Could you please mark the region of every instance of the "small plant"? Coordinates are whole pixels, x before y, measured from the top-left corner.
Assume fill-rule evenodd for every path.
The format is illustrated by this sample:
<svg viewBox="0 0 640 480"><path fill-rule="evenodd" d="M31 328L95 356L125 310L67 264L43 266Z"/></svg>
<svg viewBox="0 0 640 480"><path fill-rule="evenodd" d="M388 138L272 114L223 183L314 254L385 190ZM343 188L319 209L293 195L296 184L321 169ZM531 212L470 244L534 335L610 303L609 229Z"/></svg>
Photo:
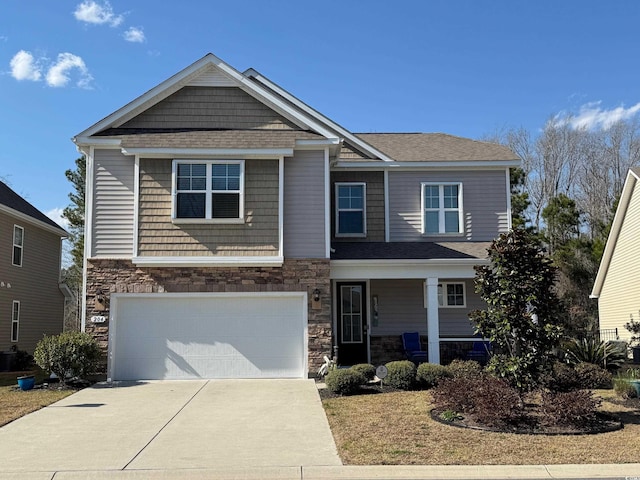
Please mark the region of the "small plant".
<svg viewBox="0 0 640 480"><path fill-rule="evenodd" d="M544 423L551 425L582 425L593 419L602 401L593 397L593 393L588 390L577 390L570 392L560 392L556 393L546 392L542 392L542 402L541 409Z"/></svg>
<svg viewBox="0 0 640 480"><path fill-rule="evenodd" d="M46 371L54 373L64 386L67 378L73 376L84 378L95 371L101 356L100 348L94 338L87 333L70 331L54 336L45 336L38 343L34 352L36 364Z"/></svg>
<svg viewBox="0 0 640 480"><path fill-rule="evenodd" d="M478 376L482 372L482 368L480 364L476 361L472 360L465 360L455 359L446 367L450 375L455 378L464 378Z"/></svg>
<svg viewBox="0 0 640 480"><path fill-rule="evenodd" d="M578 364L574 367L579 380L581 388L586 389L612 389L612 374L599 366L589 363L583 362Z"/></svg>
<svg viewBox="0 0 640 480"><path fill-rule="evenodd" d="M465 417L463 417L456 412L452 410L445 410L439 415L442 420L449 422L453 422L457 420L461 420Z"/></svg>
<svg viewBox="0 0 640 480"><path fill-rule="evenodd" d="M634 314L630 314L630 321L625 324L625 328L632 334L630 341L630 346L640 346L640 322L634 320L633 315ZM640 310L638 313L640 314Z"/></svg>
<svg viewBox="0 0 640 480"><path fill-rule="evenodd" d="M404 360L400 361L395 361L387 363L386 365L388 372L387 376L384 380L385 384L394 388L405 390L409 390L414 386L416 379L416 367L414 363L408 360Z"/></svg>
<svg viewBox="0 0 640 480"><path fill-rule="evenodd" d="M325 377L325 383L330 392L342 395L350 395L357 392L359 390L360 386L366 383L365 377L359 372L351 368L347 369L342 369L338 368L330 371Z"/></svg>
<svg viewBox="0 0 640 480"><path fill-rule="evenodd" d="M373 365L364 363L362 364L357 364L351 367L351 369L357 371L362 374L365 379L365 384L374 379L375 375L376 369Z"/></svg>
<svg viewBox="0 0 640 480"><path fill-rule="evenodd" d="M442 379L451 377L451 373L447 367L442 365L429 363L423 363L418 366L416 376L418 384L423 388L429 389L435 387Z"/></svg>
<svg viewBox="0 0 640 480"><path fill-rule="evenodd" d="M611 342L605 342L593 337L589 337L580 340L576 339L571 340L564 349L568 363L575 365L582 362L591 363L599 366L608 370L615 370L621 367L626 361L626 351L622 350L619 346Z"/></svg>

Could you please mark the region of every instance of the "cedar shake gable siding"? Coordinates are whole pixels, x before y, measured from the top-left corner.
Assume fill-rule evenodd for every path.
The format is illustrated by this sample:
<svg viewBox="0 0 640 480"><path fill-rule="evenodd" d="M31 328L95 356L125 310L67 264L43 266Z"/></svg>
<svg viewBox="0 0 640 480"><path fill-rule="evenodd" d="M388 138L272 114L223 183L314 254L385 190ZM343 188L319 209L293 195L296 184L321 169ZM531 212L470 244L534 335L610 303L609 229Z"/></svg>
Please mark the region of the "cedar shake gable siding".
<svg viewBox="0 0 640 480"><path fill-rule="evenodd" d="M244 208L245 222L241 224L206 223L202 224L175 223L171 221L172 198L171 191L171 159L140 159L140 196L139 209L138 252L139 256L258 256L277 255L279 247L278 240L278 160L245 160Z"/></svg>

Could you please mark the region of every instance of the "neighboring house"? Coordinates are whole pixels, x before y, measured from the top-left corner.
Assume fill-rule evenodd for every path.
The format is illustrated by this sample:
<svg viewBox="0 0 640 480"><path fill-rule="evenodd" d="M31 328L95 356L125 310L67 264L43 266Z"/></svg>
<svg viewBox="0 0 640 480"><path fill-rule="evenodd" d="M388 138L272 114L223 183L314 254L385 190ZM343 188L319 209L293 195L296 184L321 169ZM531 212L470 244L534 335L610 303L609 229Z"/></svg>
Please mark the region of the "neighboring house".
<svg viewBox="0 0 640 480"><path fill-rule="evenodd" d="M240 73L210 53L193 64L73 138L87 159L85 328L108 347L108 378L129 379L249 377L305 377L320 366L323 356L337 352L342 365L404 358L400 335L407 330L421 332L432 363L464 355L475 340L467 312L483 305L473 288L474 266L484 263L490 240L511 228L509 170L520 161L507 147L441 134L355 134L339 126L254 70Z"/></svg>
<svg viewBox="0 0 640 480"><path fill-rule="evenodd" d="M620 340L629 341L631 334L624 326L633 317L636 321L640 321L640 168L633 168L628 172L593 288L591 298L598 298L599 324L601 332L611 333L615 329Z"/></svg>
<svg viewBox="0 0 640 480"><path fill-rule="evenodd" d="M4 183L0 181L0 351L10 351L13 347L33 353L35 346L44 334L59 334L63 328L64 304L65 298L60 288L61 252L61 240L68 235L62 228L16 193Z"/></svg>

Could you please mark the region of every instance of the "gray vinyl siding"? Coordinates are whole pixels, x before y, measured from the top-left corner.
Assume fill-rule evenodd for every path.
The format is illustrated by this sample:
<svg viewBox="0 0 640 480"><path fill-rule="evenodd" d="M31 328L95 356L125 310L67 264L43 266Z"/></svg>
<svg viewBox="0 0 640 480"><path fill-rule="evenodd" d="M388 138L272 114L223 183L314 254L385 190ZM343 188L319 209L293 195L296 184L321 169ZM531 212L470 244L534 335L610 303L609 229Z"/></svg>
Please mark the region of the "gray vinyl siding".
<svg viewBox="0 0 640 480"><path fill-rule="evenodd" d="M237 87L210 87L195 86L184 87L157 104L123 124L120 128L163 128L186 129L215 129L219 128L230 129L298 129L293 124L271 109L258 101Z"/></svg>
<svg viewBox="0 0 640 480"><path fill-rule="evenodd" d="M640 232L640 182L636 182L622 225L600 295L598 302L599 308L599 320L601 329L610 329L617 328L621 339L629 341L631 334L624 327L632 315L635 321L640 320L640 244L638 239Z"/></svg>
<svg viewBox="0 0 640 480"><path fill-rule="evenodd" d="M17 345L19 349L32 353L37 343L44 334L57 334L63 330L64 297L59 288L61 240L59 236L41 229L36 226L21 219L17 219L0 212L0 281L5 282L0 288L0 351L6 351L13 345ZM22 267L12 266L13 225L18 225L24 228L24 239ZM11 343L11 322L13 300L20 301L20 311L18 343Z"/></svg>
<svg viewBox="0 0 640 480"><path fill-rule="evenodd" d="M141 159L140 166L138 256L252 256L277 255L279 247L278 242L279 233L278 226L278 160L245 160L244 206L245 224L225 224L215 223L195 224L173 223L171 218L172 210L171 179L172 163L171 159Z"/></svg>
<svg viewBox="0 0 640 480"><path fill-rule="evenodd" d="M459 171L389 171L389 213L390 241L489 241L508 229L508 221L506 175L504 170L483 170ZM421 182L461 182L463 191L463 216L464 232L459 235L422 235Z"/></svg>
<svg viewBox="0 0 640 480"><path fill-rule="evenodd" d="M94 154L94 179L91 257L114 258L131 258L133 254L134 232L134 160L132 156L123 156L119 150L96 150Z"/></svg>
<svg viewBox="0 0 640 480"><path fill-rule="evenodd" d="M285 157L284 168L285 185L284 194L284 256L288 258L326 258L325 235L325 163L323 151L296 151L294 157Z"/></svg>
<svg viewBox="0 0 640 480"><path fill-rule="evenodd" d="M381 242L385 242L384 199L384 172L348 171L331 172L331 214L332 240L337 242L344 241L354 242L358 241ZM365 238L355 237L335 237L336 227L336 201L335 186L336 182L353 182L366 184L366 228L367 234Z"/></svg>
<svg viewBox="0 0 640 480"><path fill-rule="evenodd" d="M371 317L371 336L392 335L400 335L404 332L417 331L423 335L427 335L427 311L424 305L424 281L417 279L405 280L370 280L370 295L378 295L378 320L376 325L373 316L373 309L370 305ZM439 308L440 332L440 337L468 337L473 336L473 329L468 316L469 312L475 309L483 308L483 301L478 295L474 293L472 280L442 279L443 282L465 283L466 308Z"/></svg>

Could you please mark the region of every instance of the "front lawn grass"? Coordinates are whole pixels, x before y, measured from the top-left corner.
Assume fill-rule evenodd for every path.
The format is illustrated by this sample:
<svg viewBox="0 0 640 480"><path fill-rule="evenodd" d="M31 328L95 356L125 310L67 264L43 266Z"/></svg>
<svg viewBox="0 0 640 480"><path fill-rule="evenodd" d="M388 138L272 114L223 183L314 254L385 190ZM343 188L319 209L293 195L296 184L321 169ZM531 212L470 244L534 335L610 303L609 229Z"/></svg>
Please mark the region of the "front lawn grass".
<svg viewBox="0 0 640 480"><path fill-rule="evenodd" d="M640 453L640 402L636 399L619 402L612 390L597 390L596 394L603 398L602 410L619 415L626 424L623 430L595 435L567 436L526 435L486 432L452 427L433 421L428 414L432 408L430 393L425 391L360 395L327 399L322 402L343 463L352 465L417 464L431 465L558 464L601 463L637 463Z"/></svg>
<svg viewBox="0 0 640 480"><path fill-rule="evenodd" d="M43 371L34 371L32 372L20 372L0 373L0 427L27 414L49 405L68 396L75 392L72 390L61 390L35 389L27 391L22 391L17 388L17 376L31 374L36 374L36 382L39 382L48 377Z"/></svg>

